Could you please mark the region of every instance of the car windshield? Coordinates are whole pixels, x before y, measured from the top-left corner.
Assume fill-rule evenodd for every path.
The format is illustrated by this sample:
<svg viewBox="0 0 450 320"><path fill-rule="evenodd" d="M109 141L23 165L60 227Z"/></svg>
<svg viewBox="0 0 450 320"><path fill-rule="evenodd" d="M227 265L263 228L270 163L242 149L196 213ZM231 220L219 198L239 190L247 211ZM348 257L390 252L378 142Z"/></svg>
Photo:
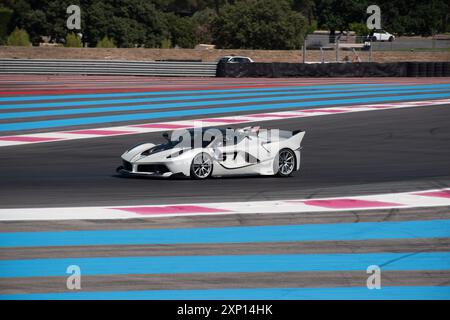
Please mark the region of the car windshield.
<svg viewBox="0 0 450 320"><path fill-rule="evenodd" d="M241 63L247 63L250 61L246 58L234 58L234 61Z"/></svg>

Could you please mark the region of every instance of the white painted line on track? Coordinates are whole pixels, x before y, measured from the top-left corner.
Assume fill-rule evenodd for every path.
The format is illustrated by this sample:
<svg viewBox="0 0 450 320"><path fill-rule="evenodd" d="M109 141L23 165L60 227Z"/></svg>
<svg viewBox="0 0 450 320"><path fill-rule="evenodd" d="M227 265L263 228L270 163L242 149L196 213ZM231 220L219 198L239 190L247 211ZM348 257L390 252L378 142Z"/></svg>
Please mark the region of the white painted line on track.
<svg viewBox="0 0 450 320"><path fill-rule="evenodd" d="M305 199L293 199L270 201L257 201L210 203L179 204L126 206L71 207L55 208L30 208L0 209L0 221L62 220L84 220L150 218L185 216L214 215L245 214L309 213L318 212L346 211L353 210L357 211L364 210L402 208L422 208L429 207L450 206L450 188L407 192L360 196Z"/></svg>
<svg viewBox="0 0 450 320"><path fill-rule="evenodd" d="M81 139L117 136L175 130L179 128L208 127L214 126L278 120L330 115L346 114L350 113L403 108L412 108L417 107L450 104L450 99L441 99L437 100L417 101L345 106L319 108L269 112L245 115L234 116L216 117L197 119L165 122L134 124L126 126L121 126L87 129L76 129L68 131L62 131L6 136L0 136L0 147L7 146L11 146L35 143L40 143Z"/></svg>

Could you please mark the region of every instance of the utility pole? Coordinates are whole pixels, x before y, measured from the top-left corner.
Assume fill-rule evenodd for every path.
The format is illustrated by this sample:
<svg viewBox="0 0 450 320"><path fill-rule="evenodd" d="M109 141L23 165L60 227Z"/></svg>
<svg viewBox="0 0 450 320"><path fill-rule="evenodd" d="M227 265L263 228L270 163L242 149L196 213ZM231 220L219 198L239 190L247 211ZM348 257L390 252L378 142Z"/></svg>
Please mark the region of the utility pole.
<svg viewBox="0 0 450 320"><path fill-rule="evenodd" d="M336 62L339 62L339 40L340 42L339 38L336 37L335 42L336 59Z"/></svg>
<svg viewBox="0 0 450 320"><path fill-rule="evenodd" d="M306 36L303 43L302 51L303 51L302 57L303 55L302 59L303 57L303 63L307 62L306 61Z"/></svg>

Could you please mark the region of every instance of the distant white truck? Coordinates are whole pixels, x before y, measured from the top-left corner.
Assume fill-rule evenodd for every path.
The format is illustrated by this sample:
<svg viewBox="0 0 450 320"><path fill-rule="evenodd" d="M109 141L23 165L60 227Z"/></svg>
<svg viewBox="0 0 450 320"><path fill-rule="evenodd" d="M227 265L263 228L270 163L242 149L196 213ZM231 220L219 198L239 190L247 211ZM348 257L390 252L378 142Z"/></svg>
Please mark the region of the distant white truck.
<svg viewBox="0 0 450 320"><path fill-rule="evenodd" d="M372 42L379 41L387 41L391 42L395 40L395 36L392 34L384 30L373 30L369 36L368 37Z"/></svg>

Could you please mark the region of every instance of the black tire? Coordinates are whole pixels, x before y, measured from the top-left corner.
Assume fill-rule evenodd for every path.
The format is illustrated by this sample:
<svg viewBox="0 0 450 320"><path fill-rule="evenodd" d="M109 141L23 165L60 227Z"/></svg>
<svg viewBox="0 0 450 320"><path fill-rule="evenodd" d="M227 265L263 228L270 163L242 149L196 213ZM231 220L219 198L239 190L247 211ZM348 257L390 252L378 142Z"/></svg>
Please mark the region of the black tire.
<svg viewBox="0 0 450 320"><path fill-rule="evenodd" d="M190 170L190 177L194 179L201 180L206 179L210 177L213 171L213 160L211 156L210 156L206 153L202 152L202 153L197 154L193 159L191 163Z"/></svg>
<svg viewBox="0 0 450 320"><path fill-rule="evenodd" d="M388 41L391 42L395 39L391 36Z"/></svg>
<svg viewBox="0 0 450 320"><path fill-rule="evenodd" d="M275 159L274 164L275 167L274 170L275 171L277 176L282 177L287 177L292 175L295 170L296 172L297 161L296 157L295 152L290 149L286 148L281 150L280 150ZM289 159L283 156L285 155L290 155L290 160L286 162L287 161L284 161Z"/></svg>

